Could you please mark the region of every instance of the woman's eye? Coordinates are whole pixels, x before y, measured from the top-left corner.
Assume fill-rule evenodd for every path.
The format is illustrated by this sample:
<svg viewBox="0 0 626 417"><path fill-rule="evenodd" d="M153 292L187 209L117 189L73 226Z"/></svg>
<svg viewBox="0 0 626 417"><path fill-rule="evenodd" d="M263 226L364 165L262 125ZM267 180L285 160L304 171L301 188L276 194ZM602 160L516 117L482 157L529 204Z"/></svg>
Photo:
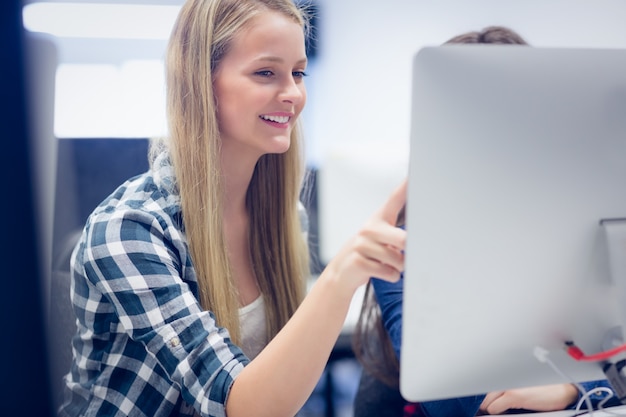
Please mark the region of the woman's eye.
<svg viewBox="0 0 626 417"><path fill-rule="evenodd" d="M255 76L256 75L263 77L270 77L273 75L274 75L272 71L268 70L261 70L263 71L259 71L255 72Z"/></svg>
<svg viewBox="0 0 626 417"><path fill-rule="evenodd" d="M308 74L306 72L302 71L293 71L292 74L293 77L298 78L303 78L307 76Z"/></svg>

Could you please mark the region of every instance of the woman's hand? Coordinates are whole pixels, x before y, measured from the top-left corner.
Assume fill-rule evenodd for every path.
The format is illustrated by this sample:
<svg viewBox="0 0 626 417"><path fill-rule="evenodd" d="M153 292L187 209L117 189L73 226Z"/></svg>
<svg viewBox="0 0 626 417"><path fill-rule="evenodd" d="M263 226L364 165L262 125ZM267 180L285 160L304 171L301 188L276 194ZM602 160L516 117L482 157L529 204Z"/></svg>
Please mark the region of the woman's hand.
<svg viewBox="0 0 626 417"><path fill-rule="evenodd" d="M562 410L566 408L576 401L578 397L578 389L572 384L558 384L553 385L524 388L493 392L487 394L480 407L480 411L487 414L501 414L508 410L515 409L523 409L533 411L540 411L544 412L551 411Z"/></svg>
<svg viewBox="0 0 626 417"><path fill-rule="evenodd" d="M328 265L326 269L333 276L341 280L349 291L353 291L361 285L366 283L371 277L375 277L394 282L398 280L404 268L404 250L406 239L406 231L397 227L396 222L399 213L406 203L406 198L407 180L395 189L381 209L373 215L353 238L349 240Z"/></svg>

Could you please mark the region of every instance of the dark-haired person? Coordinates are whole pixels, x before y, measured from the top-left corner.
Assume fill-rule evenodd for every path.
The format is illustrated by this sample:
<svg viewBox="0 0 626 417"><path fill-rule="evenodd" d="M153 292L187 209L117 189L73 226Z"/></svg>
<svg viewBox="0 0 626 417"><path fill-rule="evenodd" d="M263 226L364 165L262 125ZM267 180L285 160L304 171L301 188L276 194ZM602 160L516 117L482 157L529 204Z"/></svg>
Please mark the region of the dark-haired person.
<svg viewBox="0 0 626 417"><path fill-rule="evenodd" d="M376 401L388 401L383 410L376 410L377 417L397 416L412 417L470 417L480 414L501 414L511 410L552 411L570 408L576 405L581 396L575 384L559 384L548 386L524 388L445 400L420 403L408 403L402 399L397 389L399 381L399 362L401 342L403 278L393 284L373 278L366 288L364 300L354 338L354 351L364 370L360 390L355 401L355 417L369 416L371 411L377 407ZM504 26L488 26L482 30L463 33L448 40L443 44L490 44L527 46L525 39L516 32ZM597 387L608 387L608 381L593 381L582 385L588 391ZM605 397L603 393L593 398L595 404ZM373 390L386 395L377 398L375 394L369 395ZM404 221L402 212L397 224L401 227ZM606 405L617 405L616 399Z"/></svg>

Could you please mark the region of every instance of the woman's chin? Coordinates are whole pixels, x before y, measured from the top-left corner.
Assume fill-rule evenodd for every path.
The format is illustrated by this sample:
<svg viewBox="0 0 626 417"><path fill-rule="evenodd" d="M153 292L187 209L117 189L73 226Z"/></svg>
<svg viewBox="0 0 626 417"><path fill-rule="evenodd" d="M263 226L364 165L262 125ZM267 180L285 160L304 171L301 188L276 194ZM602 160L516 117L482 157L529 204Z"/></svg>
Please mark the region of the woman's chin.
<svg viewBox="0 0 626 417"><path fill-rule="evenodd" d="M290 146L290 138L287 138L281 137L279 138L274 138L273 141L272 146L268 149L267 153L277 154L281 154L286 152L289 150Z"/></svg>

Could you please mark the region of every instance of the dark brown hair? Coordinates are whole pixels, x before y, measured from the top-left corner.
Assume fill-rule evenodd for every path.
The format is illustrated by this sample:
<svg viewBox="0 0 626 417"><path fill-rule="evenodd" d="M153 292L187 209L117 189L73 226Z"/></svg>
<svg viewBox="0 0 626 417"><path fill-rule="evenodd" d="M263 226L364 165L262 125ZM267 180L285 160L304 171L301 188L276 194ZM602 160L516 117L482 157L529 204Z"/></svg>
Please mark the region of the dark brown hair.
<svg viewBox="0 0 626 417"><path fill-rule="evenodd" d="M447 44L507 44L528 45L528 43L516 32L506 27L500 26L489 26L480 31L469 32L455 36L444 43Z"/></svg>

